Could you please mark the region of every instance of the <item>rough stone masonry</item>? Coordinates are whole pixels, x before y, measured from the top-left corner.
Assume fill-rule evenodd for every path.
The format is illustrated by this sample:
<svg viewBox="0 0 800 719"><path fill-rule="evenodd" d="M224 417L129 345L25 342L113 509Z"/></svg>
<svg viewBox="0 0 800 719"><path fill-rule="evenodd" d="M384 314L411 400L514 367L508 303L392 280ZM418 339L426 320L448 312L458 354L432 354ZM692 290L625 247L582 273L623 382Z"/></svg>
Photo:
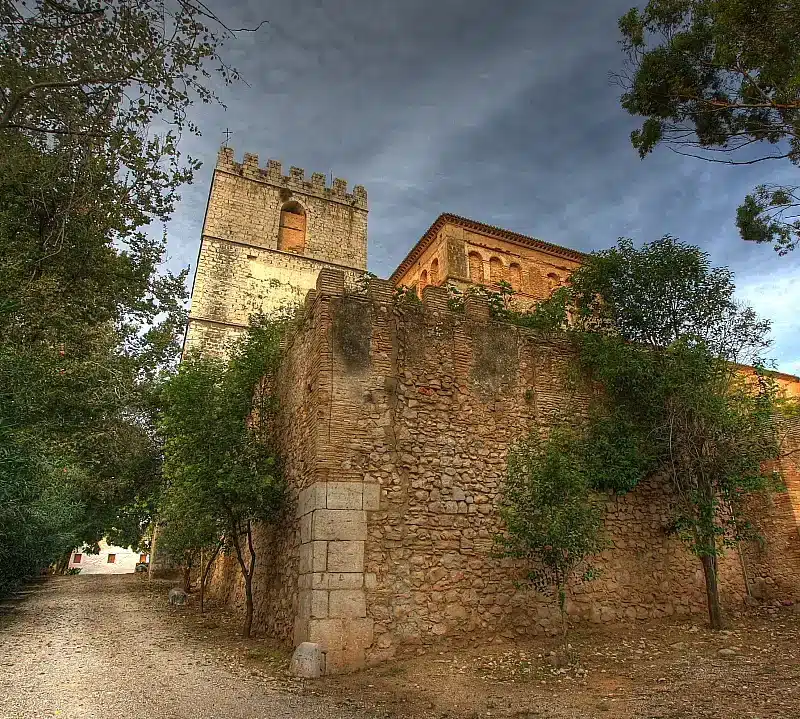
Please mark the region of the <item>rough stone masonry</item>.
<svg viewBox="0 0 800 719"><path fill-rule="evenodd" d="M259 533L260 562L254 583L256 595L255 627L296 646L305 641L321 643L327 653L327 672L341 672L388 659L443 637L490 631L508 637L553 630L558 614L551 599L516 586L523 567L494 555L493 541L500 528L497 506L509 446L533 424L546 424L555 411L584 412L588 399L564 379L570 351L562 340L490 320L488 306L470 297L463 313L449 310L445 288L426 286L421 304L397 304L389 281L372 280L365 296L346 291L344 272L324 268L305 302L305 319L289 341L279 380L281 411L279 427L292 503L282 526ZM612 623L706 611L701 564L668 531L670 497L653 482L623 497L607 499L605 529L611 545L597 559L600 579L574 587L567 609L571 622ZM782 467L788 489L755 509L754 517L767 543L727 553L720 565L723 599L730 607L744 601L748 587L763 598L800 600L800 473L789 464ZM215 573L214 590L220 598L236 601L242 597L234 565L222 560ZM800 448L800 427L792 426L789 441Z"/></svg>

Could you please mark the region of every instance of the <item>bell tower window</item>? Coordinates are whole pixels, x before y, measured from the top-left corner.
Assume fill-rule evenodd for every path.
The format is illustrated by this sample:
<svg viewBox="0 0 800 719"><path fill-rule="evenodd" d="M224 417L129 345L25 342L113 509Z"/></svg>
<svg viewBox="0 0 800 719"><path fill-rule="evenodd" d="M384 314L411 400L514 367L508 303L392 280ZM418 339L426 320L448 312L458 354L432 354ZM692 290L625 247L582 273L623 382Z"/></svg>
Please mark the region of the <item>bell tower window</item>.
<svg viewBox="0 0 800 719"><path fill-rule="evenodd" d="M299 254L303 254L305 249L306 233L306 214L304 209L298 202L288 202L281 208L278 241L278 250Z"/></svg>

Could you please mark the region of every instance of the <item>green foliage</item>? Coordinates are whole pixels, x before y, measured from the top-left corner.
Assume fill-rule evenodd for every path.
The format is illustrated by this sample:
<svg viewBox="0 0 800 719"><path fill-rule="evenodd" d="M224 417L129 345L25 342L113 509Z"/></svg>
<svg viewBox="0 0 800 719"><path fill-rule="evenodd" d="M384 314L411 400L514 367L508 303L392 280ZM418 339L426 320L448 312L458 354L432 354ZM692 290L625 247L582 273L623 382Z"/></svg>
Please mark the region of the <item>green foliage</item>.
<svg viewBox="0 0 800 719"><path fill-rule="evenodd" d="M744 517L748 495L774 488L774 477L768 463L781 453L775 421L781 406L775 381L760 369L746 375L738 363L746 362L761 368L771 325L734 300L733 276L727 269L711 267L706 253L667 237L639 248L624 239L614 248L596 255L573 275L569 299L576 321L571 331L584 372L603 387L605 416L588 431L595 439L601 486L632 488L638 478L653 475L664 481L675 498L674 525L693 553L703 558L709 592L712 627L721 622L716 586L716 557L723 547L752 535Z"/></svg>
<svg viewBox="0 0 800 719"><path fill-rule="evenodd" d="M744 165L769 159L787 160L796 166L800 161L800 14L796 0L650 0L641 11L634 7L618 21L627 60L625 71L616 77L624 89L620 104L630 113L645 118L640 128L631 134L631 142L643 158L661 143L677 151L718 162ZM738 210L737 222L743 239L761 242L772 242L781 255L796 247L799 237L797 187L758 187ZM768 144L769 150L756 157L752 151L756 144Z"/></svg>
<svg viewBox="0 0 800 719"><path fill-rule="evenodd" d="M190 498L212 516L219 514L219 521L228 523L227 530L240 532L243 523L250 519L274 519L281 505L282 493L278 456L269 430L276 410L276 398L269 384L280 362L280 340L285 327L284 321L271 321L260 317L233 349L227 361L193 353L185 357L176 374L165 383L162 394L163 410L159 425L165 443L163 474L168 485L167 498L174 501L179 496L186 500Z"/></svg>
<svg viewBox="0 0 800 719"><path fill-rule="evenodd" d="M455 285L448 283L446 286L448 297L447 301L448 307L451 311L460 312L464 312L464 293Z"/></svg>
<svg viewBox="0 0 800 719"><path fill-rule="evenodd" d="M165 442L163 474L166 486L161 505L167 524L167 549L171 554L192 553L215 544L223 536L227 550L235 552L245 581L248 610L244 634L249 636L253 608L251 581L257 563L251 529L254 521L276 522L283 506L284 494L278 451L274 441L273 424L277 409L276 376L281 356L281 340L290 320L286 317L255 317L249 329L232 349L229 359L224 360L193 353L185 357L176 375L166 382L162 394L162 411L159 428Z"/></svg>
<svg viewBox="0 0 800 719"><path fill-rule="evenodd" d="M393 302L396 307L411 309L419 309L422 305L421 299L417 293L416 288L399 285L394 288L393 297Z"/></svg>
<svg viewBox="0 0 800 719"><path fill-rule="evenodd" d="M579 449L580 439L565 426L555 426L547 438L536 429L515 445L509 453L507 475L503 487L503 497L500 511L508 533L498 539L507 556L526 560L529 566L528 579L540 592L552 588L562 616L562 628L566 630L565 607L569 580L591 579L594 575L586 564L588 559L602 549L604 544L601 534L603 519L602 505L592 491L590 474Z"/></svg>
<svg viewBox="0 0 800 719"><path fill-rule="evenodd" d="M209 67L226 82L237 76L222 63L216 50L230 33L203 4L88 0L0 1L0 468L9 504L2 510L0 568L4 587L86 543L92 545L105 535L124 546L141 544L160 485L161 446L154 427L158 383L175 366L185 317L185 272L175 275L159 271L166 240L152 234L151 222L168 219L181 184L190 181L198 163L178 153L178 139L183 131L197 132L186 113L194 100L214 101Z"/></svg>
<svg viewBox="0 0 800 719"><path fill-rule="evenodd" d="M637 424L621 408L604 406L596 408L576 448L581 457L594 489L621 495L633 490L642 478L651 472L655 465L651 446Z"/></svg>
<svg viewBox="0 0 800 719"><path fill-rule="evenodd" d="M0 596L15 588L19 582L34 576L44 567L60 558L65 551L78 544L77 526L82 514L79 497L72 484L76 470L65 465L52 463L37 456L36 447L28 447L17 434L0 429Z"/></svg>
<svg viewBox="0 0 800 719"><path fill-rule="evenodd" d="M562 329L564 316L572 318L566 332L574 345L583 381L603 391L590 393L594 398L588 422L573 434L567 447L556 433L547 452L570 453L569 461L588 477L593 490L626 493L648 476L664 484L675 501L671 528L702 561L707 581L711 626L720 627L721 617L716 579L716 560L723 548L757 536L746 515L748 496L780 489L780 477L771 467L781 452L779 428L782 416L793 417L798 405L782 399L775 378L765 369L763 356L769 346L770 323L736 301L732 272L712 266L705 252L668 236L637 248L629 239L621 239L616 247L594 254L572 276L570 286L547 302L562 304L561 311L536 307L529 313L541 329ZM546 453L527 455L540 472L561 470ZM520 324L520 317L505 313L504 317Z"/></svg>
<svg viewBox="0 0 800 719"><path fill-rule="evenodd" d="M356 278L354 287L352 293L358 296L367 296L369 291L371 280L377 279L377 275L371 272L367 271L364 272Z"/></svg>
<svg viewBox="0 0 800 719"><path fill-rule="evenodd" d="M559 331L564 329L567 323L566 288L559 288L547 299L538 303L532 308L520 308L515 301L516 293L508 281L500 281L497 290L481 285L469 287L466 294L485 298L489 305L491 315L494 319L530 329L546 332Z"/></svg>

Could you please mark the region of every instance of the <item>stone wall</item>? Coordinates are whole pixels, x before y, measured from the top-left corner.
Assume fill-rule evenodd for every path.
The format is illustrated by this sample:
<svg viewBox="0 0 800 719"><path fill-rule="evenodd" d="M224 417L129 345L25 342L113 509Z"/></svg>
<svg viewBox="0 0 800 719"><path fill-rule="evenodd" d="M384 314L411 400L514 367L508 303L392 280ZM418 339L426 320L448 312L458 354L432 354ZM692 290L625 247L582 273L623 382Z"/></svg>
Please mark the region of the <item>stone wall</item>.
<svg viewBox="0 0 800 719"><path fill-rule="evenodd" d="M290 341L282 380L283 422L287 474L292 488L292 507L272 564L259 575L256 626L288 639L291 623L293 643L317 640L328 649L328 670L337 672L386 659L442 636L491 631L507 636L553 631L557 615L551 599L514 586L524 568L493 554L493 537L501 530L496 509L509 446L534 424L547 425L554 412L584 413L588 399L566 380L569 349L561 340L490 321L487 306L470 298L463 313L448 311L444 288L427 287L422 305L395 306L390 283L373 279L366 297L345 294L343 274L324 269L308 299L303 326ZM702 568L678 540L667 535L670 498L656 482L648 482L622 498L607 497L606 531L611 544L595 562L602 573L597 581L574 587L567 611L572 622L608 623L706 611ZM755 509L768 542L764 548L726 554L720 568L723 598L729 608L744 601L747 581L773 598L800 597L800 536L796 519L800 503L800 475L788 466L788 490Z"/></svg>

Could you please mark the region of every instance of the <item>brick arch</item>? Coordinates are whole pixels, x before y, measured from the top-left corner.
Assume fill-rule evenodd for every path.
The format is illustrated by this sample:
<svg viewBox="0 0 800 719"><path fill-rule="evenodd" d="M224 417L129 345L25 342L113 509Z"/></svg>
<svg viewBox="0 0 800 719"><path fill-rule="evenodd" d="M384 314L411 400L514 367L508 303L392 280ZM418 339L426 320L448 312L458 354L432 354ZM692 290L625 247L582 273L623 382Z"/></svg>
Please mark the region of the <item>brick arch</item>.
<svg viewBox="0 0 800 719"><path fill-rule="evenodd" d="M419 283L418 282L420 297L425 287L429 284L428 274L427 270L423 270L420 276Z"/></svg>
<svg viewBox="0 0 800 719"><path fill-rule="evenodd" d="M522 288L522 269L519 263L514 262L509 265L508 280L514 290L519 292Z"/></svg>
<svg viewBox="0 0 800 719"><path fill-rule="evenodd" d="M468 257L469 273L470 280L475 284L483 284L484 280L483 271L483 260L480 254L474 251L469 253Z"/></svg>
<svg viewBox="0 0 800 719"><path fill-rule="evenodd" d="M439 285L439 263L437 258L434 258L431 264L430 269L430 283L433 285Z"/></svg>
<svg viewBox="0 0 800 719"><path fill-rule="evenodd" d="M499 257L493 256L489 259L490 281L492 284L496 284L505 279L505 269L502 261Z"/></svg>
<svg viewBox="0 0 800 719"><path fill-rule="evenodd" d="M306 209L298 202L294 200L285 203L281 206L278 239L278 250L299 254L303 254L305 250L307 227L307 216Z"/></svg>

